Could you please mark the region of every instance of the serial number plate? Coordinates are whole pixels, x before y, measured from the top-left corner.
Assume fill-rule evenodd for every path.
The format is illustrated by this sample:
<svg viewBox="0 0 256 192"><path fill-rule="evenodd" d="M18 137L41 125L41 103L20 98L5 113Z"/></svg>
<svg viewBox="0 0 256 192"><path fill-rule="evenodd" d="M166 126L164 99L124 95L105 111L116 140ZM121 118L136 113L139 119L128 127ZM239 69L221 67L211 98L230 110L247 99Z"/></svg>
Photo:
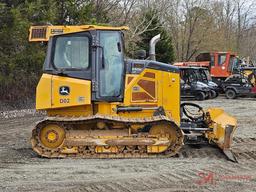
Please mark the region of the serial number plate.
<svg viewBox="0 0 256 192"><path fill-rule="evenodd" d="M60 99L60 103L69 103L71 101L68 99Z"/></svg>

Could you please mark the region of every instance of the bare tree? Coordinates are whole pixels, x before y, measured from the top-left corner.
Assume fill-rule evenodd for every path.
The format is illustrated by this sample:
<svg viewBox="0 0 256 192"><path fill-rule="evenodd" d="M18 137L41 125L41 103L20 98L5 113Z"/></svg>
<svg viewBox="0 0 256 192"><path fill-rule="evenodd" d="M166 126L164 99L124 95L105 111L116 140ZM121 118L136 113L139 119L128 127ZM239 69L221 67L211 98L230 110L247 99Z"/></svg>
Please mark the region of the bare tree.
<svg viewBox="0 0 256 192"><path fill-rule="evenodd" d="M253 1L249 2L245 0L237 0L235 1L237 8L237 29L236 48L239 53L241 50L241 46L243 39L247 33L247 31L250 25L252 17L252 11L254 10L255 6L255 2Z"/></svg>
<svg viewBox="0 0 256 192"><path fill-rule="evenodd" d="M196 53L200 50L202 44L208 32L210 26L208 22L211 22L208 12L208 1L196 0L185 0L181 1L175 0L173 3L168 12L169 14L167 18L168 24L167 26L170 27L170 32L172 33L176 54L177 59L182 60L189 60L194 57Z"/></svg>

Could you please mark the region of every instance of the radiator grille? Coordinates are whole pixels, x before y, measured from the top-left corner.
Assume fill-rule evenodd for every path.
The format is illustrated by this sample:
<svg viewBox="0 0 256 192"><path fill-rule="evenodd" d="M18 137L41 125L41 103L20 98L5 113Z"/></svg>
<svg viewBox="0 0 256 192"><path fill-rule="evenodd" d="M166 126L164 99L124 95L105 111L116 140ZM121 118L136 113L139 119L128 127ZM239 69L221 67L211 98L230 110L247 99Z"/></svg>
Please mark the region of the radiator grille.
<svg viewBox="0 0 256 192"><path fill-rule="evenodd" d="M44 28L35 28L37 29L32 29L32 31L31 38L34 39L45 39L46 37L46 30L48 29Z"/></svg>

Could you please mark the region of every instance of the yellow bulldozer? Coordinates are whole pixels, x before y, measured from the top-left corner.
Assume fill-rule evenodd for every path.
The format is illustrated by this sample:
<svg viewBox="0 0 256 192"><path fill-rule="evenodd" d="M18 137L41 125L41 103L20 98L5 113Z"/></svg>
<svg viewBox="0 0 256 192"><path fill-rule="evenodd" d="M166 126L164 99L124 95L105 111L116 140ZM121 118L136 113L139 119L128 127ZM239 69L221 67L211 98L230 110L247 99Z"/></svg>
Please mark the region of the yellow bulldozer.
<svg viewBox="0 0 256 192"><path fill-rule="evenodd" d="M212 108L205 111L198 105L190 103L180 103L180 77L178 68L167 64L151 60L146 61L142 64L134 64L132 70L128 70L124 56L124 38L123 31L129 29L125 27L115 27L88 25L73 26L31 26L29 36L29 42L45 42L48 46L47 54L43 68L43 74L38 84L36 92L36 110L46 110L48 116L43 120L37 123L32 132L31 142L33 150L41 156L51 158L73 157L92 158L136 158L169 157L177 154L185 141L194 141L195 137L217 145L232 162L236 160L230 149L234 131L238 125L236 119L225 113L222 109Z"/></svg>

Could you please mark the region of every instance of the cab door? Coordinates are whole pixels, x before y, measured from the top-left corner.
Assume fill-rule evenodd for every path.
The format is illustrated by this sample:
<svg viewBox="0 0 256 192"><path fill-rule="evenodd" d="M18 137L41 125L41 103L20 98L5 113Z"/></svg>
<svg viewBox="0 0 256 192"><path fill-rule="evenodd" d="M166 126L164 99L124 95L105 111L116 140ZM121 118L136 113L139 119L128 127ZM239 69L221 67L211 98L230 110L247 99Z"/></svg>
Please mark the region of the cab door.
<svg viewBox="0 0 256 192"><path fill-rule="evenodd" d="M97 83L96 100L101 101L106 101L111 102L122 101L124 93L124 79L125 71L123 51L122 40L122 35L120 31L99 31L98 35L99 37L100 44L98 47L98 61L96 64L96 81Z"/></svg>

